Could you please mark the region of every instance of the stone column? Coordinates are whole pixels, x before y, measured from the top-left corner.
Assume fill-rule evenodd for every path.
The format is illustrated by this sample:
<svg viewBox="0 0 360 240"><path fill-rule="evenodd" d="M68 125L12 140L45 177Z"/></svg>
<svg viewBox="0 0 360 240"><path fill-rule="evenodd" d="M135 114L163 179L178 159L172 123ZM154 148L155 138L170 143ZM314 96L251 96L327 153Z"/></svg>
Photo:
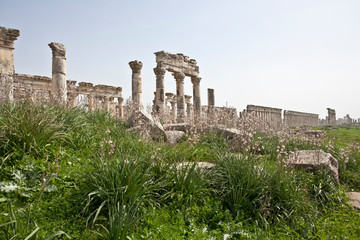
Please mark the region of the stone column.
<svg viewBox="0 0 360 240"><path fill-rule="evenodd" d="M192 115L192 111L191 100L192 96L186 95L185 94L186 110L187 118L188 120L191 119Z"/></svg>
<svg viewBox="0 0 360 240"><path fill-rule="evenodd" d="M191 77L191 79L193 86L193 100L194 112L196 116L197 117L201 117L201 107L200 90L200 84L201 78L199 77Z"/></svg>
<svg viewBox="0 0 360 240"><path fill-rule="evenodd" d="M49 47L51 48L53 57L52 60L52 93L53 101L58 104L62 105L66 105L67 99L67 92L66 69L66 60L65 56L66 52L66 47L62 44L54 42L50 42Z"/></svg>
<svg viewBox="0 0 360 240"><path fill-rule="evenodd" d="M0 27L0 102L7 101L13 101L13 92L14 72L15 74L14 67L14 42L20 34L19 30L2 27Z"/></svg>
<svg viewBox="0 0 360 240"><path fill-rule="evenodd" d="M136 60L134 61L129 62L129 64L132 70L132 99L135 105L141 108L142 108L142 90L141 71L143 65L141 61Z"/></svg>
<svg viewBox="0 0 360 240"><path fill-rule="evenodd" d="M174 97L174 99L170 102L171 106L171 111L172 123L176 123L177 116L176 111L177 113L176 108L176 97Z"/></svg>
<svg viewBox="0 0 360 240"><path fill-rule="evenodd" d="M155 106L155 110L157 113L161 113L164 111L165 105L165 95L164 78L166 71L166 69L161 67L156 67L158 68L154 68L154 72L156 76L156 87Z"/></svg>
<svg viewBox="0 0 360 240"><path fill-rule="evenodd" d="M207 89L208 97L208 118L211 120L213 120L214 116L215 98L214 93L214 89L207 88L209 89Z"/></svg>
<svg viewBox="0 0 360 240"><path fill-rule="evenodd" d="M118 97L118 117L119 119L123 119L124 118L123 107L123 100L125 100L121 97Z"/></svg>
<svg viewBox="0 0 360 240"><path fill-rule="evenodd" d="M76 107L77 105L77 101L76 103L77 98L76 85L76 81L67 81L67 88L68 86L67 93L67 106L71 108Z"/></svg>
<svg viewBox="0 0 360 240"><path fill-rule="evenodd" d="M179 73L174 73L174 76L176 80L176 90L177 108L177 114L178 112L177 118L177 122L181 123L185 121L185 103L184 84L185 74L181 72L177 72Z"/></svg>
<svg viewBox="0 0 360 240"><path fill-rule="evenodd" d="M103 109L108 112L110 111L110 100L109 96L103 96Z"/></svg>

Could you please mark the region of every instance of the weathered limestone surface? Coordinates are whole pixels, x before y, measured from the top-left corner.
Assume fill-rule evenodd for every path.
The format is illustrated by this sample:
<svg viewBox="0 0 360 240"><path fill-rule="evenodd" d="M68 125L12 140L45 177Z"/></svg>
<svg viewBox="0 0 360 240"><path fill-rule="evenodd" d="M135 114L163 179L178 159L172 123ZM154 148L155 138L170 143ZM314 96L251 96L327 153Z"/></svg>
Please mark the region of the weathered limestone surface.
<svg viewBox="0 0 360 240"><path fill-rule="evenodd" d="M185 95L186 111L187 119L191 119L192 117L193 108L191 102L191 100L192 96L186 95Z"/></svg>
<svg viewBox="0 0 360 240"><path fill-rule="evenodd" d="M195 169L205 170L207 171L211 170L215 167L215 163L205 162L182 162L178 164L177 164L176 168L178 169L176 170L183 170L191 168L194 164L195 165Z"/></svg>
<svg viewBox="0 0 360 240"><path fill-rule="evenodd" d="M180 53L176 54L172 54L164 51L155 52L157 65L154 69L154 72L156 76L156 83L155 106L155 112L164 112L165 108L165 95L164 76L167 71L172 72L176 80L176 86L177 90L176 94L177 106L177 122L185 122L185 109L184 86L184 79L186 76L190 77L193 84L193 101L194 111L196 115L201 116L200 84L200 80L202 79L198 77L199 73L199 68L196 64L196 60L190 58ZM186 114L189 116L192 114Z"/></svg>
<svg viewBox="0 0 360 240"><path fill-rule="evenodd" d="M3 74L7 74L11 75L14 74L14 41L19 37L20 33L20 31L16 29L7 28L3 27L0 27L0 73Z"/></svg>
<svg viewBox="0 0 360 240"><path fill-rule="evenodd" d="M166 137L166 135L163 126L149 114L145 111L145 110L142 109L135 111L129 118L126 122L127 127L136 127L140 126L140 130L148 133L153 137Z"/></svg>
<svg viewBox="0 0 360 240"><path fill-rule="evenodd" d="M183 72L177 72L179 73L174 73L174 76L176 80L176 90L177 108L177 122L180 123L184 122L185 120L185 101L184 84L185 74L181 73Z"/></svg>
<svg viewBox="0 0 360 240"><path fill-rule="evenodd" d="M129 64L132 70L132 99L135 104L140 107L142 104L142 90L141 71L143 65L141 61L136 60L134 61L129 62Z"/></svg>
<svg viewBox="0 0 360 240"><path fill-rule="evenodd" d="M180 53L176 54L174 54L164 51L161 51L153 53L156 55L156 62L158 66L164 67L167 71L175 73L176 72L182 72L187 76L198 76L199 74L199 68L197 64L196 60L190 58Z"/></svg>
<svg viewBox="0 0 360 240"><path fill-rule="evenodd" d="M66 105L67 99L67 92L66 69L66 60L65 56L66 52L66 47L62 44L54 42L50 42L49 47L51 48L53 57L52 60L52 87L53 101L61 105Z"/></svg>
<svg viewBox="0 0 360 240"><path fill-rule="evenodd" d="M223 126L214 126L209 128L209 131L215 133L217 135L225 137L227 140L231 140L235 138L237 135L241 134L240 130L235 128L227 128Z"/></svg>
<svg viewBox="0 0 360 240"><path fill-rule="evenodd" d="M360 192L348 192L347 194L349 198L350 199L348 203L354 207L354 209L359 210L360 210Z"/></svg>
<svg viewBox="0 0 360 240"><path fill-rule="evenodd" d="M209 89L207 89L208 99L208 111L207 109L208 120L213 121L214 121L215 116L213 115L215 114L214 110L215 106L215 102L214 89L207 88Z"/></svg>
<svg viewBox="0 0 360 240"><path fill-rule="evenodd" d="M156 76L156 85L155 104L155 111L160 113L164 112L165 108L165 89L164 78L166 71L167 70L163 67L157 67L153 69Z"/></svg>
<svg viewBox="0 0 360 240"><path fill-rule="evenodd" d="M318 126L319 122L319 115L317 114L307 113L292 111L284 110L284 124L289 127L293 127L310 126Z"/></svg>
<svg viewBox="0 0 360 240"><path fill-rule="evenodd" d="M13 94L14 72L14 42L20 34L19 30L4 27L0 27L0 102L9 101L13 101Z"/></svg>
<svg viewBox="0 0 360 240"><path fill-rule="evenodd" d="M181 131L187 133L189 132L192 126L190 124L186 123L177 123L175 124L164 124L163 126L166 132L167 131Z"/></svg>
<svg viewBox="0 0 360 240"><path fill-rule="evenodd" d="M280 126L282 122L282 117L281 115L282 109L277 108L273 108L269 107L252 105L247 105L246 113L252 114L253 116L271 124L275 126Z"/></svg>
<svg viewBox="0 0 360 240"><path fill-rule="evenodd" d="M171 145L173 145L177 144L180 139L182 138L185 133L186 132L180 131L165 131L166 137L167 142Z"/></svg>
<svg viewBox="0 0 360 240"><path fill-rule="evenodd" d="M201 78L199 77L193 77L192 76L191 81L193 85L193 99L194 113L197 117L201 116L201 105L200 88L200 84Z"/></svg>
<svg viewBox="0 0 360 240"><path fill-rule="evenodd" d="M336 111L334 109L328 108L327 107L328 113L328 115L326 119L327 120L327 124L330 125L336 125Z"/></svg>
<svg viewBox="0 0 360 240"><path fill-rule="evenodd" d="M315 170L329 170L331 174L337 182L339 182L338 171L338 162L331 154L327 153L326 153L322 150L300 150L302 151L297 151L294 153L290 154L288 159L286 163L290 166L292 166L314 171Z"/></svg>

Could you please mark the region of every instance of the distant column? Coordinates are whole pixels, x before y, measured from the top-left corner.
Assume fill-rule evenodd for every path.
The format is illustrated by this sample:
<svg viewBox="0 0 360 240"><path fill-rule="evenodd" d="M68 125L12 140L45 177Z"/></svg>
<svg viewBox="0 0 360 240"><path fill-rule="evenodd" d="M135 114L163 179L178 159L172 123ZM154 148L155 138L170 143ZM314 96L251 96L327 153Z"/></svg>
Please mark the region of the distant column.
<svg viewBox="0 0 360 240"><path fill-rule="evenodd" d="M154 68L154 72L156 76L156 87L155 106L155 111L162 114L165 108L165 95L164 78L166 71L166 69L161 67L156 67L158 68Z"/></svg>
<svg viewBox="0 0 360 240"><path fill-rule="evenodd" d="M132 70L132 99L135 104L139 107L141 108L142 106L142 90L141 71L143 65L141 61L136 60L134 61L129 62L129 64Z"/></svg>
<svg viewBox="0 0 360 240"><path fill-rule="evenodd" d="M185 120L185 103L184 84L185 74L181 72L177 72L179 73L175 73L174 76L176 80L176 90L177 108L177 113L178 113L177 117L177 121L180 123L184 122Z"/></svg>
<svg viewBox="0 0 360 240"><path fill-rule="evenodd" d="M191 100L192 96L186 95L185 94L186 110L187 118L188 120L192 118L192 107Z"/></svg>
<svg viewBox="0 0 360 240"><path fill-rule="evenodd" d="M14 42L18 37L20 35L20 31L16 29L12 29L3 27L0 27L0 102L7 101L13 101L13 92L14 72L15 74L14 67Z"/></svg>
<svg viewBox="0 0 360 240"><path fill-rule="evenodd" d="M200 90L200 84L201 78L199 77L191 77L191 79L193 86L193 100L194 112L196 116L197 117L201 117L201 107Z"/></svg>
<svg viewBox="0 0 360 240"><path fill-rule="evenodd" d="M118 117L121 119L123 119L124 115L123 110L123 100L125 100L121 97L118 97Z"/></svg>
<svg viewBox="0 0 360 240"><path fill-rule="evenodd" d="M208 115L211 120L214 116L212 115L214 115L215 99L214 93L214 89L207 88L209 89L207 89L208 97Z"/></svg>
<svg viewBox="0 0 360 240"><path fill-rule="evenodd" d="M62 105L66 105L67 101L67 92L66 69L66 60L65 56L66 52L66 47L62 44L54 42L50 42L49 47L51 48L53 57L52 60L52 93L53 101L58 104Z"/></svg>

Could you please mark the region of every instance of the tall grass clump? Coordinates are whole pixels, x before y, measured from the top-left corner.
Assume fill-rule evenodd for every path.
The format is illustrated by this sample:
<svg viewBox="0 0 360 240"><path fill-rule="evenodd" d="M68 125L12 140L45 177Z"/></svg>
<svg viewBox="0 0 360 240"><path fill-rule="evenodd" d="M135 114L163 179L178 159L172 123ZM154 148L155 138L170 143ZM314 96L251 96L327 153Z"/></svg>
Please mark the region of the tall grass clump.
<svg viewBox="0 0 360 240"><path fill-rule="evenodd" d="M0 153L2 156L12 154L19 155L20 160L25 154L32 154L35 156L43 156L46 150L46 147L56 141L65 139L67 135L63 128L64 123L57 120L57 107L53 106L39 105L27 101L19 103L13 104L10 103L0 106Z"/></svg>
<svg viewBox="0 0 360 240"><path fill-rule="evenodd" d="M146 211L148 205L153 203L152 198L152 194L157 186L157 182L152 175L152 165L140 159L134 161L130 161L123 155L119 156L115 153L115 143L108 136L101 144L101 150L99 154L93 158L88 168L82 176L82 190L87 198L84 210L88 214L87 221L92 227L97 226L102 228L96 232L106 239L126 239L129 233L132 232L136 224L140 218Z"/></svg>
<svg viewBox="0 0 360 240"><path fill-rule="evenodd" d="M267 162L263 164L252 155L246 156L225 155L218 158L214 171L214 184L218 192L217 193L223 204L232 214L236 218L253 222L261 226L274 225L284 223L292 224L302 220L304 216L304 213L309 206L304 195L303 186L297 183L295 175L287 172L280 166L274 163Z"/></svg>

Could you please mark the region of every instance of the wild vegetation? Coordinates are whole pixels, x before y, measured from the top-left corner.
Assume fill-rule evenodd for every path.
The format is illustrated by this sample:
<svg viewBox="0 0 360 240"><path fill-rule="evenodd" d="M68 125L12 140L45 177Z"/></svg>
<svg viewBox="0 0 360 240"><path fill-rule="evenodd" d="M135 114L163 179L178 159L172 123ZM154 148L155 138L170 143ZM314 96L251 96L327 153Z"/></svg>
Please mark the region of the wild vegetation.
<svg viewBox="0 0 360 240"><path fill-rule="evenodd" d="M124 123L110 117L108 113L99 111L89 112L80 108L66 109L61 107L24 102L15 104L0 105L0 239L247 239L357 239L360 234L360 214L347 204L346 191L360 191L360 132L358 127L322 129L327 133L323 138L310 138L289 129L275 129L250 117L232 124L242 132L241 137L229 143L225 138L205 131L207 123L198 124L201 128L190 132L175 147L160 139L145 139L136 132L128 131ZM287 167L284 163L289 153L304 149L322 149L336 157L339 162L340 185L336 183L327 172L308 172ZM212 170L199 168L194 164L200 160L216 163ZM184 163L182 167L178 168L178 163Z"/></svg>

